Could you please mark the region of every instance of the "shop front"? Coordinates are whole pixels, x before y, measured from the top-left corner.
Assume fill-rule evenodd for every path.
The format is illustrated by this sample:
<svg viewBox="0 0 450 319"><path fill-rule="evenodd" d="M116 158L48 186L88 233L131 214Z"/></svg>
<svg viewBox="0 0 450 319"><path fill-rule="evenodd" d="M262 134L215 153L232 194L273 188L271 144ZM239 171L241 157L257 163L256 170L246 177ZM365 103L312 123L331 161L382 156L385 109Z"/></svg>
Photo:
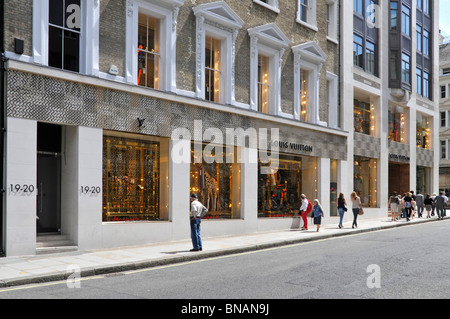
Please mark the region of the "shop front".
<svg viewBox="0 0 450 319"><path fill-rule="evenodd" d="M225 106L218 110L213 103L199 106L191 99L158 92L164 99L156 97L153 91L137 88L138 94L130 93L125 86L122 90L108 88L109 82L98 80L95 85L58 80L54 78L12 70L9 74L8 119L7 185L14 185L7 195L5 235L7 256L35 254L38 207L38 173L47 171L37 167L38 157L48 157L52 154L58 165L45 164L55 172L54 190L46 198L57 198L52 229L70 238L79 249L97 249L189 239L189 196L195 192L210 211L203 221L202 233L206 237L211 237L290 228L299 207L299 196L304 193L310 200L318 198L329 215L331 198L330 189L338 193L343 181L337 178L339 171L347 160L347 132ZM278 136L269 136L268 145L242 145L237 142L225 143L228 129L235 130L241 128L244 132L277 129ZM203 133L212 128L223 134L221 147L217 147L207 139L194 139L197 130ZM47 136L60 138L54 150L37 144L48 140ZM185 139L176 139L172 133L179 128L184 128L192 134ZM173 154L184 148L188 153L187 161L177 161ZM39 83L39 87L26 88L34 94L23 96L24 83ZM58 134L42 133L41 128L48 126L58 129ZM40 88L44 86L55 88L52 92ZM270 154L270 163L264 158L263 153ZM58 95L53 92L63 92L64 100ZM32 192L23 192L24 185ZM15 190L15 185L21 185L21 190ZM45 109L40 101L47 101Z"/></svg>

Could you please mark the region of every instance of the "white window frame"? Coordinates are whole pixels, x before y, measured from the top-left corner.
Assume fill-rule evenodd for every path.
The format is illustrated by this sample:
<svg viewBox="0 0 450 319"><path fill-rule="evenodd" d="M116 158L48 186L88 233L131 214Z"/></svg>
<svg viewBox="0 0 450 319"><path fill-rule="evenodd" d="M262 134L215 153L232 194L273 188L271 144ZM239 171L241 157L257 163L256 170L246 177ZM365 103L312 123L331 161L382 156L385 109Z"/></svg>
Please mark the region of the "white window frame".
<svg viewBox="0 0 450 319"><path fill-rule="evenodd" d="M80 42L79 65L79 73L82 74L98 76L99 72L99 18L100 14L99 9L99 0L80 0L81 10L81 31ZM49 0L33 0L33 15L32 19L33 23L33 52L32 61L37 64L48 66L49 44Z"/></svg>
<svg viewBox="0 0 450 319"><path fill-rule="evenodd" d="M223 1L216 2L199 5L193 8L194 14L196 18L196 86L195 97L201 99L205 99L205 47L206 35L210 36L221 41L221 51L220 55L221 63L220 96L220 104L229 104L234 105L238 104L235 100L235 43L238 32L244 24L244 21Z"/></svg>
<svg viewBox="0 0 450 319"><path fill-rule="evenodd" d="M328 7L329 12L329 16L327 34L327 40L332 41L330 42L338 43L338 0L326 0L326 4Z"/></svg>
<svg viewBox="0 0 450 319"><path fill-rule="evenodd" d="M267 8L277 13L281 13L280 12L278 5L278 0L267 0L267 3L263 1L259 0L253 0L253 2L257 4Z"/></svg>
<svg viewBox="0 0 450 319"><path fill-rule="evenodd" d="M269 81L270 85L269 94L269 101L268 114L281 116L289 118L293 118L293 116L282 112L281 105L281 73L282 59L286 49L290 43L289 40L277 26L273 23L260 26L248 30L250 38L250 109L258 112L258 56L261 54L269 57Z"/></svg>
<svg viewBox="0 0 450 319"><path fill-rule="evenodd" d="M321 122L319 118L319 89L320 85L319 80L322 67L327 58L326 54L323 51L314 41L309 42L292 47L292 49L294 56L294 119L300 120L301 103L300 98L300 70L303 69L309 71L308 88L308 97L307 122L315 124L327 125L327 123ZM337 101L337 77L331 73L327 73L327 79L331 80L336 88L332 95L336 94L335 100ZM337 104L333 107L337 108Z"/></svg>
<svg viewBox="0 0 450 319"><path fill-rule="evenodd" d="M160 20L160 43L159 76L159 91L167 91L176 92L176 30L179 7L183 5L185 0L154 0L148 1L143 0L139 1L127 1L126 16L126 68L125 73L126 81L137 86L138 70L138 19L139 11Z"/></svg>
<svg viewBox="0 0 450 319"><path fill-rule="evenodd" d="M328 126L332 128L339 128L340 121L339 120L340 114L339 110L338 95L338 84L339 80L337 75L333 73L327 71L326 76L328 84Z"/></svg>
<svg viewBox="0 0 450 319"><path fill-rule="evenodd" d="M317 24L316 8L317 8L316 0L308 0L307 22L301 20L300 16L301 10L300 11L301 4L301 0L297 0L297 13L296 22L309 28L315 31L318 31Z"/></svg>

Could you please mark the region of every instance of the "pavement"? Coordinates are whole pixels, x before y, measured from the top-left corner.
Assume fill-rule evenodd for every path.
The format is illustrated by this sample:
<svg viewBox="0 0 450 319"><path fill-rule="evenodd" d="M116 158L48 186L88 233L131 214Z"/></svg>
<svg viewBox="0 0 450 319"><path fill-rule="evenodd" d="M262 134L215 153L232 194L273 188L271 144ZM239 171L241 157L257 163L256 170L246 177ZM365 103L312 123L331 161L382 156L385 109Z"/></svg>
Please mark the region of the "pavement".
<svg viewBox="0 0 450 319"><path fill-rule="evenodd" d="M425 218L415 218L408 222L404 219L392 222L390 217L375 219L359 219L358 228L352 229L351 221L344 224L344 228L340 229L337 226L338 218L335 225L323 224L317 233L315 225L310 225L309 230L289 229L278 231L263 232L222 237L202 238L204 251L190 252L192 245L190 240L178 241L110 249L79 251L39 255L0 258L0 288L39 283L66 280L79 273L81 278L91 276L103 276L109 274L186 262L215 257L260 250L318 240L333 238L398 227L415 225L428 222L439 222L436 216L429 219Z"/></svg>

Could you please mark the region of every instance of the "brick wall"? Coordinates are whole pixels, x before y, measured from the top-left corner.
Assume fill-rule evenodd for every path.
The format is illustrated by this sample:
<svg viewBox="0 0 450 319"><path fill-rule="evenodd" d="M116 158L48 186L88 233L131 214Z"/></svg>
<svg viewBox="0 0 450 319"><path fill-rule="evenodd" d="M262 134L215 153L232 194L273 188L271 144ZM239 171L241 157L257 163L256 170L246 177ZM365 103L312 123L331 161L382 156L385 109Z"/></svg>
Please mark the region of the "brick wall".
<svg viewBox="0 0 450 319"><path fill-rule="evenodd" d="M32 56L32 16L33 0L5 0L5 19L4 23L5 41L5 50L13 52L15 51L14 42L14 38L19 38L24 40L24 55Z"/></svg>
<svg viewBox="0 0 450 319"><path fill-rule="evenodd" d="M319 113L321 121L328 121L328 112L326 102L327 91L326 70L339 75L339 57L338 46L326 39L326 6L325 1L317 1L317 23L318 31L316 32L296 22L297 6L297 0L279 0L280 13L276 13L250 0L226 0L225 2L246 22L239 32L236 41L236 70L235 87L236 101L248 104L250 93L249 85L250 81L250 40L247 29L273 22L278 26L289 39L291 47L309 41L316 41L328 56L320 75L320 96L321 100ZM120 76L125 76L126 0L101 0L100 4L99 49L99 66L101 72L108 72L112 63L118 67ZM192 8L197 5L210 2L210 0L186 0L185 5L180 8L177 27L177 55L176 59L177 79L177 87L182 90L195 91L196 45L195 41L196 21ZM14 37L25 39L25 55L32 56L32 0L5 0L6 17L5 24L5 34L6 50L14 52ZM294 83L293 60L292 50L288 49L283 56L282 73L282 84L281 99L283 112L292 114L293 110Z"/></svg>
<svg viewBox="0 0 450 319"><path fill-rule="evenodd" d="M327 96L326 70L339 75L339 46L326 39L326 1L317 1L317 26L319 30L316 32L296 22L297 6L297 1L291 0L279 0L280 13L276 13L250 0L226 0L225 2L246 22L239 32L236 41L236 70L235 89L236 101L248 104L250 95L249 85L250 81L250 40L247 29L273 22L278 26L289 39L291 47L305 42L316 41L328 57L321 71L320 78L320 93L321 100L319 113L321 121L328 121L328 108L324 101ZM177 51L177 88L190 91L195 91L195 38L196 20L191 8L204 3L212 2L207 0L186 0L185 4L181 10L178 18ZM293 114L294 79L292 50L288 49L283 56L282 73L282 84L281 99L283 112Z"/></svg>
<svg viewBox="0 0 450 319"><path fill-rule="evenodd" d="M107 73L111 65L116 65L118 68L119 76L125 76L125 58L126 24L126 0L101 0L100 5L99 43L99 71Z"/></svg>

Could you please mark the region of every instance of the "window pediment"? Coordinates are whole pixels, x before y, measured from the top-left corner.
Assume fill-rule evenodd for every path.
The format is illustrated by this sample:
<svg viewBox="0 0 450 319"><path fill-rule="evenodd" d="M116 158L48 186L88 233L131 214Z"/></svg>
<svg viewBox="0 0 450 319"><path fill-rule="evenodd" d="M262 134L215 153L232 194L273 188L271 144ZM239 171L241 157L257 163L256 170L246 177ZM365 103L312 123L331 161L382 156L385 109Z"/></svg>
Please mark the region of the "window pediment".
<svg viewBox="0 0 450 319"><path fill-rule="evenodd" d="M171 9L176 7L180 7L184 5L185 0L145 0L146 2L151 3L157 4L157 5L165 7Z"/></svg>
<svg viewBox="0 0 450 319"><path fill-rule="evenodd" d="M259 42L260 42L275 48L287 47L291 41L287 38L284 34L277 26L275 23L272 23L257 27L248 30L250 37L257 37Z"/></svg>
<svg viewBox="0 0 450 319"><path fill-rule="evenodd" d="M208 3L199 5L193 8L194 13L197 17L201 16L208 20L223 26L234 29L240 29L244 25L244 21L223 1L217 1L219 2Z"/></svg>
<svg viewBox="0 0 450 319"><path fill-rule="evenodd" d="M300 54L300 55L303 60L307 60L311 62L317 63L321 63L325 61L327 58L327 56L322 49L318 46L316 42L310 41L312 42L309 42L292 47L294 54Z"/></svg>

